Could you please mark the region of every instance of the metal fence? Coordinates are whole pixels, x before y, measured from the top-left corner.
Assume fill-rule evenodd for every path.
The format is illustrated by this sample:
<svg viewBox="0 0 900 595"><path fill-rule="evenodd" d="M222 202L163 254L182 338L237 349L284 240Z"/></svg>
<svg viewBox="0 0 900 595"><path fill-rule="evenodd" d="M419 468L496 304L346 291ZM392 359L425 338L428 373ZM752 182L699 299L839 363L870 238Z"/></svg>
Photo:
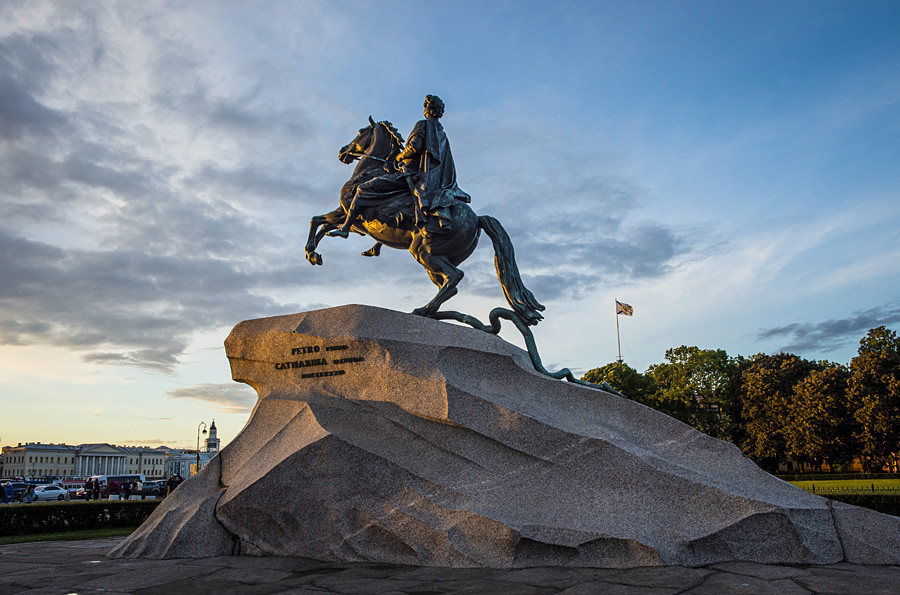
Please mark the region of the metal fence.
<svg viewBox="0 0 900 595"><path fill-rule="evenodd" d="M817 486L813 485L801 488L807 491L819 495L840 495L863 494L893 495L900 496L900 487L880 487L873 484L868 487L839 487Z"/></svg>

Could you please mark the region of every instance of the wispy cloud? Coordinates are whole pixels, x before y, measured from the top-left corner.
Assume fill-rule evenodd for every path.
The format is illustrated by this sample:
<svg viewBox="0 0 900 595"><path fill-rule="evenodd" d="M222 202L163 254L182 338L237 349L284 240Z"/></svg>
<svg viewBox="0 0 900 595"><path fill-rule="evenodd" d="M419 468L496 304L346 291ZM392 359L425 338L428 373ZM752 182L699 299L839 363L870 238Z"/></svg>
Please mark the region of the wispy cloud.
<svg viewBox="0 0 900 595"><path fill-rule="evenodd" d="M176 440L164 440L157 438L147 438L149 439L129 440L124 441L124 444L128 445L147 446L164 446L169 444L173 444L177 442Z"/></svg>
<svg viewBox="0 0 900 595"><path fill-rule="evenodd" d="M194 401L207 405L226 413L246 413L250 411L256 402L256 394L246 386L237 384L202 384L191 387L175 389L168 391L168 395L174 399Z"/></svg>
<svg viewBox="0 0 900 595"><path fill-rule="evenodd" d="M830 352L840 348L853 341L858 341L868 330L882 325L889 326L900 322L900 307L883 306L857 312L853 316L842 319L832 319L817 323L795 323L779 327L760 330L756 335L757 340L764 340L782 337L788 341L780 350L802 354L808 352Z"/></svg>

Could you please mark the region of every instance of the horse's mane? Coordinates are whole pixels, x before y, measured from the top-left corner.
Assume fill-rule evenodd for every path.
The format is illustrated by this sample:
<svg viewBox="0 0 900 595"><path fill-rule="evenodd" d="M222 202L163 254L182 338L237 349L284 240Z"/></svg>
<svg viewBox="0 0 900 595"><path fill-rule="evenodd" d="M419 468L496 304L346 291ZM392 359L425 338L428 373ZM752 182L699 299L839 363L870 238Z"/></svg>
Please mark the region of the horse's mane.
<svg viewBox="0 0 900 595"><path fill-rule="evenodd" d="M396 129L390 121L385 120L379 122L392 136L397 143L401 147L405 145L404 141L397 128Z"/></svg>

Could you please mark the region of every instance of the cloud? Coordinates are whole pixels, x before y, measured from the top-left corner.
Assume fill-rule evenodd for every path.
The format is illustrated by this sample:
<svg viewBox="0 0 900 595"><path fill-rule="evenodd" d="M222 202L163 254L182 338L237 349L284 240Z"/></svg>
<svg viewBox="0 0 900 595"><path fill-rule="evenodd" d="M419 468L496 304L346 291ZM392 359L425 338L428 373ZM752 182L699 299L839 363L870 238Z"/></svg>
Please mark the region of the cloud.
<svg viewBox="0 0 900 595"><path fill-rule="evenodd" d="M257 400L256 394L246 386L238 384L212 384L206 383L187 388L181 388L168 391L169 396L174 399L195 401L213 407L217 410L226 413L249 413Z"/></svg>
<svg viewBox="0 0 900 595"><path fill-rule="evenodd" d="M802 353L812 351L831 352L863 337L868 330L882 325L889 326L900 322L900 308L888 306L880 306L857 312L852 316L844 319L832 319L818 323L795 323L784 326L760 330L756 335L756 340L766 340L785 336L789 342L778 350Z"/></svg>
<svg viewBox="0 0 900 595"><path fill-rule="evenodd" d="M122 15L101 9L72 12L64 20L73 26L50 28L45 32L17 33L0 38L0 136L13 141L0 144L0 180L5 192L0 211L0 344L52 343L85 351L85 362L130 365L171 372L195 331L297 307L264 296L294 279L303 254L295 247L293 260L273 258L288 241L275 224L284 217L260 208L260 199L308 197L316 191L285 167L271 167L271 144L293 153L290 137L316 138L299 109L270 109L258 102L259 92L217 96L204 81L213 75L198 72L197 61L173 62L161 79L142 80L141 68L129 69L130 62L153 59L154 48L165 48L164 56L192 55L193 47L161 38L133 23L116 23ZM156 86L155 95L130 97L129 83ZM184 77L196 81L195 89L178 96L173 81ZM133 44L121 45L114 37L132 27ZM248 206L246 196L258 197Z"/></svg>
<svg viewBox="0 0 900 595"><path fill-rule="evenodd" d="M380 292L404 286L417 295L434 290L420 266L408 257L383 257L375 261L358 257L357 243L331 241L325 246L326 270L314 269L304 261L303 246L310 216L333 209L350 169L336 162L336 151L366 119L345 126L349 110L333 98L283 80L302 80L304 61L290 72L258 58L222 61L220 32L192 11L178 15L153 10L129 12L103 6L86 9L48 5L32 24L0 39L0 135L12 142L0 143L0 184L6 193L0 204L0 344L55 344L82 351L84 362L172 372L197 333L245 319L303 309L291 296L309 294L311 303L357 290L361 281L392 280ZM643 191L600 167L587 167L558 130L513 109L498 122L483 122L483 129L457 129L453 147L464 147L471 169L460 176L475 198L475 212L495 215L511 233L525 282L543 301L578 296L602 284L667 275L678 256L693 250L691 235L655 222L634 220ZM482 248L462 266L467 276L461 291L499 297L490 242L483 235ZM342 36L352 23L338 18L340 29L321 34Z"/></svg>
<svg viewBox="0 0 900 595"><path fill-rule="evenodd" d="M33 135L45 138L53 136L55 130L66 127L66 119L62 113L46 106L35 98L49 78L52 68L43 55L44 51L55 46L52 39L43 35L36 35L29 37L14 34L0 42L0 138L9 141L28 135Z"/></svg>
<svg viewBox="0 0 900 595"><path fill-rule="evenodd" d="M241 271L239 265L209 256L160 256L137 251L114 250L100 251L66 250L0 232L0 301L5 307L0 313L0 343L11 344L51 343L87 351L84 360L96 363L131 364L163 370L170 370L195 331L217 325L227 325L250 316L283 313L284 307L269 298L255 294L260 282L254 274Z"/></svg>
<svg viewBox="0 0 900 595"><path fill-rule="evenodd" d="M128 440L124 441L124 445L143 445L162 446L173 443L178 442L174 440L164 440L157 438L149 438L151 439L133 440Z"/></svg>
<svg viewBox="0 0 900 595"><path fill-rule="evenodd" d="M680 257L700 249L697 234L656 221L639 219L636 215L647 200L645 189L616 172L614 164L598 150L587 154L572 146L572 139L587 136L589 132L545 119L536 119L528 106L507 108L500 120L481 120L479 114L470 114L474 127L460 128L451 140L456 153L459 184L473 196L472 207L480 215L492 215L501 222L515 244L517 263L529 287L540 299L576 298L598 287L666 276L676 267ZM488 274L475 272L471 281L476 291L493 291L489 276L493 267L487 267ZM494 256L489 248L473 257L488 263Z"/></svg>

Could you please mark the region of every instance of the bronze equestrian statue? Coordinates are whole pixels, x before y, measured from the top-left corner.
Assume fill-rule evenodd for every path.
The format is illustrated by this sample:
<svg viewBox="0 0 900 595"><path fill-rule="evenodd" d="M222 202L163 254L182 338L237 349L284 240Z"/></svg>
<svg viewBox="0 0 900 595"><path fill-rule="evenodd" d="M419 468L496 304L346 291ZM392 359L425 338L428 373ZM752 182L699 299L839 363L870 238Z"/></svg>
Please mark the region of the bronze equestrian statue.
<svg viewBox="0 0 900 595"><path fill-rule="evenodd" d="M464 273L457 267L474 252L482 229L491 238L494 247L497 275L508 303L524 326L537 324L542 318L543 307L523 284L515 261L513 245L499 221L489 216L477 216L468 205L470 197L457 186L454 165L447 138L438 119L443 115L444 105L440 98L428 94L425 103L425 119L417 123L405 144L390 121L375 122L370 116L368 125L347 145L340 150L338 159L347 164L359 160L352 176L341 190L339 207L332 212L312 217L306 251L307 260L314 265L322 265L322 257L315 249L325 235L347 237L350 231L372 237L377 243L362 255L377 256L382 245L409 250L439 288L433 299L424 306L413 310L414 314L435 317L441 305L457 293Z"/></svg>
<svg viewBox="0 0 900 595"><path fill-rule="evenodd" d="M340 150L338 159L347 164L359 160L352 176L342 187L339 207L329 213L312 217L305 258L313 265L322 265L324 259L315 249L326 235L347 238L350 231L371 237L377 241L363 256L379 256L381 245L409 250L439 288L433 299L424 306L414 310L413 314L439 319L453 319L492 334L499 334L502 319L510 320L522 334L533 365L541 374L622 395L605 382L597 385L577 379L567 367L552 373L543 367L530 327L541 321L544 308L524 285L516 265L513 246L500 222L489 216L477 216L469 206L470 197L457 186L455 168L447 139L439 120L444 111L444 104L437 96L427 95L425 103L425 119L417 123L405 144L396 129L389 121L375 122L370 115L368 125L347 145ZM513 310L496 307L489 313L489 326L470 315L452 311L438 311L441 305L457 293L464 273L457 267L475 250L481 229L489 236L494 246L497 275L507 301Z"/></svg>

